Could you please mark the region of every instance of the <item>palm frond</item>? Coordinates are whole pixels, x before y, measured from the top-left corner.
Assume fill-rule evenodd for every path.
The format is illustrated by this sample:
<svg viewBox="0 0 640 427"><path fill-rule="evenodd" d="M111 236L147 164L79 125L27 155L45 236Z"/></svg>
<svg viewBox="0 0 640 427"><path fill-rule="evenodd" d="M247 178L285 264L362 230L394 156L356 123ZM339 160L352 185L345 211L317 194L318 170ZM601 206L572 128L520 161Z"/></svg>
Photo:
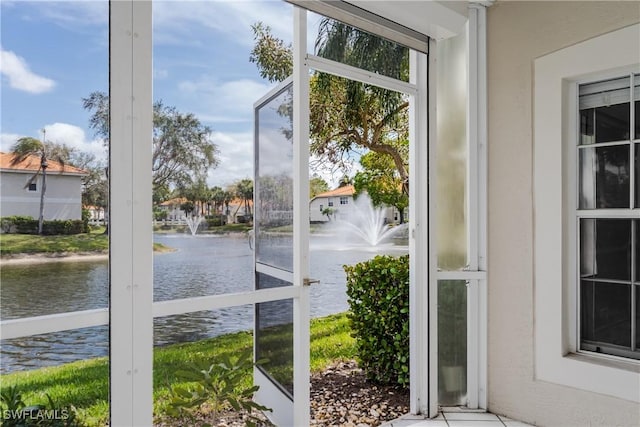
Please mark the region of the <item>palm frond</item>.
<svg viewBox="0 0 640 427"><path fill-rule="evenodd" d="M10 163L13 165L20 163L32 155L36 155L41 156L44 152L44 144L39 140L35 138L29 137L24 137L18 139L14 145L12 146L11 151L14 156Z"/></svg>

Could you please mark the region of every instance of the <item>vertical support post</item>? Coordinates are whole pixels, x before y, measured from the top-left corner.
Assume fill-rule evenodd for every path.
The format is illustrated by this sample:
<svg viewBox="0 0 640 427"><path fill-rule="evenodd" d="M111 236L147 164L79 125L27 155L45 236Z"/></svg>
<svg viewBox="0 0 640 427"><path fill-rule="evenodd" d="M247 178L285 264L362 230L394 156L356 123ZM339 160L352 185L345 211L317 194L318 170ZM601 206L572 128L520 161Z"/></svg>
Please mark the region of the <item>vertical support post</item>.
<svg viewBox="0 0 640 427"><path fill-rule="evenodd" d="M434 302L431 298L431 289L435 287L430 280L430 271L432 267L432 254L430 250L430 192L429 181L430 175L429 152L434 120L430 106L429 89L430 68L426 54L410 51L410 83L417 85L418 89L417 94L411 98L409 113L409 168L410 172L409 193L410 204L409 209L410 231L409 248L410 262L410 412L414 414L423 414L434 417L437 412L437 404L431 383L437 376L431 368L438 342L433 339L437 336L434 326L438 323L432 323Z"/></svg>
<svg viewBox="0 0 640 427"><path fill-rule="evenodd" d="M486 7L476 3L469 3L468 54L469 97L468 106L468 141L469 155L468 178L468 201L469 271L487 271L486 253L487 165L487 112L486 53ZM487 330L487 280L470 280L468 289L467 366L467 404L469 408L486 408Z"/></svg>
<svg viewBox="0 0 640 427"><path fill-rule="evenodd" d="M305 9L294 6L293 78L293 133L294 157L294 286L301 286L300 297L294 300L294 410L293 419L296 426L310 426L310 373L309 369L310 357L310 314L309 287L304 285L304 279L309 276L309 203L309 171L309 70L306 64L307 17Z"/></svg>
<svg viewBox="0 0 640 427"><path fill-rule="evenodd" d="M110 420L112 425L152 425L152 420L152 285L152 231L149 216L151 205L152 70L151 65L151 1L129 1L110 2L110 154L109 158L110 198L109 228L110 248Z"/></svg>

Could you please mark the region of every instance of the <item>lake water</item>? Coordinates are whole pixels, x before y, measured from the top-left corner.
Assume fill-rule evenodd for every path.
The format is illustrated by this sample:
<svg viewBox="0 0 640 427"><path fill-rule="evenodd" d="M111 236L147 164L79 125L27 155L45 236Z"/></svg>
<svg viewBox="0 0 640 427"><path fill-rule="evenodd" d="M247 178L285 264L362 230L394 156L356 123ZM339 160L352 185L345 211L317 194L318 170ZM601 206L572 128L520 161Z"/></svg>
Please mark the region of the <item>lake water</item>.
<svg viewBox="0 0 640 427"><path fill-rule="evenodd" d="M252 290L253 284L253 253L245 236L189 235L155 235L155 241L176 249L175 252L156 254L154 258L154 300L158 301ZM3 266L0 272L0 316L2 320L108 307L108 264L106 260L97 262L85 261ZM334 235L313 235L310 244L310 276L320 280L320 284L311 286L311 313L314 318L347 310L345 275L342 266L369 259L378 254L400 255L408 252L408 247L389 244L373 247L337 242ZM1 341L0 356L0 373L49 366L108 354L108 326L102 326ZM223 334L253 328L253 310L251 305L154 319L154 343L159 346L174 343L199 340Z"/></svg>

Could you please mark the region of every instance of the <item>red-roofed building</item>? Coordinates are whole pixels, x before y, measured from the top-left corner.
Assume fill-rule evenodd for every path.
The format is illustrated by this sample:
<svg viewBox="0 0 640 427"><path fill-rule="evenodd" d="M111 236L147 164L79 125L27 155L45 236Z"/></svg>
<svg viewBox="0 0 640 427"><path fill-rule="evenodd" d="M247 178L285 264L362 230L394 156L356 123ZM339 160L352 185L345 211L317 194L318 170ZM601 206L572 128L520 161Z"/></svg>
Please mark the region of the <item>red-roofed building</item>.
<svg viewBox="0 0 640 427"><path fill-rule="evenodd" d="M315 223L322 222L326 222L332 219L346 219L353 208L354 204L354 198L355 190L353 185L346 185L327 192L318 194L309 201L309 212L310 222ZM395 221L395 217L394 208L387 208L386 217L389 223ZM328 216L325 209L330 209Z"/></svg>
<svg viewBox="0 0 640 427"><path fill-rule="evenodd" d="M14 154L0 152L0 217L18 215L38 218L40 206L41 178L39 177L31 182L30 180L40 167L40 157L32 155L20 162L14 163ZM81 195L82 189L82 177L87 175L87 171L68 165L64 165L53 160L48 160L47 175L47 187L45 195L44 212L44 220L53 220L81 219L82 205Z"/></svg>

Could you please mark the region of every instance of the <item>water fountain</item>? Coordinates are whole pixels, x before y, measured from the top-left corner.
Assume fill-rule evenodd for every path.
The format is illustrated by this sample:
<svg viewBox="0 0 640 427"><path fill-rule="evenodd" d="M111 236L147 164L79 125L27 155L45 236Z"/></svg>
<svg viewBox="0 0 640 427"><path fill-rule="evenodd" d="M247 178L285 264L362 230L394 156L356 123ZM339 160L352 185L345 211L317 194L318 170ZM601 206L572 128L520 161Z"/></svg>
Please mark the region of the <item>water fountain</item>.
<svg viewBox="0 0 640 427"><path fill-rule="evenodd" d="M203 217L201 216L187 216L186 219L187 224L191 232L192 236L195 236L199 226L202 221Z"/></svg>
<svg viewBox="0 0 640 427"><path fill-rule="evenodd" d="M402 231L406 229L406 224L394 226L386 222L386 208L380 207L374 207L369 197L365 194L359 196L344 214L344 219L337 220L334 225L337 229L336 231L345 236L352 244L354 241L353 237L369 246L374 247L388 242Z"/></svg>

